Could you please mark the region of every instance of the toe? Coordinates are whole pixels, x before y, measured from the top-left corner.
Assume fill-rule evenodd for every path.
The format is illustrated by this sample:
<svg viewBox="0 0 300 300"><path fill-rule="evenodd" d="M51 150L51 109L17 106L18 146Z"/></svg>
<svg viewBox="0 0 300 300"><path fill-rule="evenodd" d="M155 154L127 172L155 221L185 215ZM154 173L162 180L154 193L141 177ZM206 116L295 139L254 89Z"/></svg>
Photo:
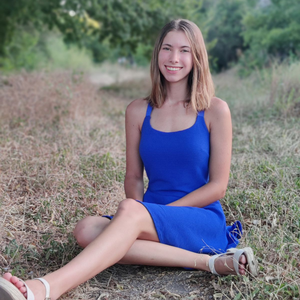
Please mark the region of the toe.
<svg viewBox="0 0 300 300"><path fill-rule="evenodd" d="M245 256L246 255L241 255L240 259L239 260L239 272L241 275L245 275L246 273L246 268L247 260Z"/></svg>
<svg viewBox="0 0 300 300"><path fill-rule="evenodd" d="M18 290L23 294L27 293L27 290L25 286L24 285Z"/></svg>
<svg viewBox="0 0 300 300"><path fill-rule="evenodd" d="M24 287L24 283L20 281L19 281L14 285L19 289L23 287Z"/></svg>
<svg viewBox="0 0 300 300"><path fill-rule="evenodd" d="M11 281L12 275L11 273L5 273L3 276L3 278L9 281Z"/></svg>
<svg viewBox="0 0 300 300"><path fill-rule="evenodd" d="M245 255L241 255L240 260L239 258L239 263L243 265L245 265L247 262L246 256Z"/></svg>
<svg viewBox="0 0 300 300"><path fill-rule="evenodd" d="M13 283L15 285L19 283L20 282L18 277L14 276L12 276L10 280L12 284Z"/></svg>
<svg viewBox="0 0 300 300"><path fill-rule="evenodd" d="M22 294L26 297L27 296L26 293L27 295L27 290L23 282L19 280L19 278L15 276L11 276L13 275L10 273L5 273L3 276L3 278L7 280L17 287Z"/></svg>
<svg viewBox="0 0 300 300"><path fill-rule="evenodd" d="M239 272L241 275L245 275L245 269L243 265L240 265L239 268Z"/></svg>

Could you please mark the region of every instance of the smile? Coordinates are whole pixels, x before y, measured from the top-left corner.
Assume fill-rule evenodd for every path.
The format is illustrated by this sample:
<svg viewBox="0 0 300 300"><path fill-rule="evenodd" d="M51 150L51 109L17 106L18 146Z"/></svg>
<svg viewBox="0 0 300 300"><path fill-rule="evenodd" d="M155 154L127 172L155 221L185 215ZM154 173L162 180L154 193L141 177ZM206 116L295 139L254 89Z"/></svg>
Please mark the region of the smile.
<svg viewBox="0 0 300 300"><path fill-rule="evenodd" d="M178 71L182 69L182 67L174 67L166 66L167 70L174 71Z"/></svg>

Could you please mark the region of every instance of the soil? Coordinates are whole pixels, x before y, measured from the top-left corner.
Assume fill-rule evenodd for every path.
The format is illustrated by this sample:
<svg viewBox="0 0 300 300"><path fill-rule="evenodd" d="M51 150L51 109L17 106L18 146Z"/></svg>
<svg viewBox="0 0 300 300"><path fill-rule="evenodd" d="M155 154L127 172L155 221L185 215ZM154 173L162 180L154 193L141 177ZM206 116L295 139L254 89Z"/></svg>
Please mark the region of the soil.
<svg viewBox="0 0 300 300"><path fill-rule="evenodd" d="M190 271L179 268L171 268L123 265L116 265L109 268L97 276L95 282L91 283L92 290L91 299L103 300L120 299L132 299L130 300L140 299L204 299L202 300L214 299L214 287L217 283L217 277L206 272L198 271Z"/></svg>

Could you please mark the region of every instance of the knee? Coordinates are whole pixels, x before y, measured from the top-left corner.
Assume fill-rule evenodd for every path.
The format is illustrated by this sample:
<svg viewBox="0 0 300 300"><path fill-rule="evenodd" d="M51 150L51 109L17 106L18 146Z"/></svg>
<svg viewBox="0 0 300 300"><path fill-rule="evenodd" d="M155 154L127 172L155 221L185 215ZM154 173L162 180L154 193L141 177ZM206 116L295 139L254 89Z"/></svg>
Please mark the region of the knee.
<svg viewBox="0 0 300 300"><path fill-rule="evenodd" d="M93 217L89 216L79 221L76 225L74 229L73 234L78 244L82 247L86 247L87 245L90 241L89 236L89 232L91 231L92 221Z"/></svg>
<svg viewBox="0 0 300 300"><path fill-rule="evenodd" d="M144 209L144 206L135 200L130 198L128 198L120 202L120 204L119 204L116 216L123 216L132 220L137 220L142 217Z"/></svg>

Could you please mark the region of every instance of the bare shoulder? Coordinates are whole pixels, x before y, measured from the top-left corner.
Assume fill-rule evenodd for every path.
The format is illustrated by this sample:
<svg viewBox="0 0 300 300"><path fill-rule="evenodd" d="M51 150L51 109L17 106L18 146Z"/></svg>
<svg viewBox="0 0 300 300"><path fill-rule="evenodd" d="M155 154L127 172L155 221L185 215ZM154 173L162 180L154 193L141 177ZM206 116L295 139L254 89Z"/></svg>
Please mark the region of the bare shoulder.
<svg viewBox="0 0 300 300"><path fill-rule="evenodd" d="M230 110L227 103L221 99L216 97L211 98L211 103L210 108L206 110L205 115L205 120L207 124L209 129L211 129L212 125L218 122L227 122L225 121L231 122L231 117Z"/></svg>
<svg viewBox="0 0 300 300"><path fill-rule="evenodd" d="M211 115L217 116L225 114L230 114L230 111L227 103L221 99L216 97L213 97L211 100L211 104L208 110L207 111L208 114L213 114Z"/></svg>
<svg viewBox="0 0 300 300"><path fill-rule="evenodd" d="M140 98L138 99L137 99L131 102L127 107L127 111L131 111L142 110L147 108L148 103L145 99L141 98Z"/></svg>
<svg viewBox="0 0 300 300"><path fill-rule="evenodd" d="M141 98L142 99L137 99L133 101L127 106L126 113L126 117L127 121L133 122L141 126L145 117L148 103L146 100Z"/></svg>

